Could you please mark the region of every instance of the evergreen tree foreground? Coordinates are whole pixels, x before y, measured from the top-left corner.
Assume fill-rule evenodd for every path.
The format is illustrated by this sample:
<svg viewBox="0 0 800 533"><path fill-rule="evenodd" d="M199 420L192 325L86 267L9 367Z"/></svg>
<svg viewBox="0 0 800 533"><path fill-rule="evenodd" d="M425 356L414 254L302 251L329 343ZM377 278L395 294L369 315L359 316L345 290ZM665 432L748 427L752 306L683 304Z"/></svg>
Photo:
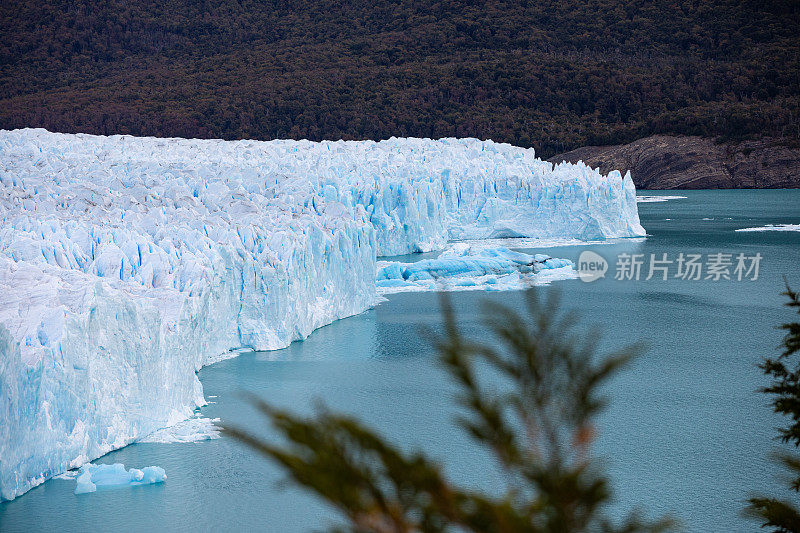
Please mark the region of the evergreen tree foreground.
<svg viewBox="0 0 800 533"><path fill-rule="evenodd" d="M454 485L443 474L440 466L421 452L405 453L353 418L319 407L311 418L303 418L254 398L254 403L280 436L276 441L264 440L241 428L227 427L226 432L282 466L291 480L313 492L337 508L347 520L349 531L382 533L419 531L544 532L649 532L673 529L672 520L647 521L635 512L618 524L605 514L611 495L609 480L589 452L596 433L593 421L607 403L599 389L642 349L637 345L600 357L595 351L594 335L577 334L575 315L559 312L559 298L552 292L541 302L534 291L527 292L525 316L503 305L486 304L485 325L494 336L487 343L464 339L457 326L456 317L447 297L442 298L445 336L434 340L440 359L457 386L462 415L457 422L481 445L490 450L504 473L506 486L502 494L487 494ZM486 378L486 366L506 383L500 388Z"/></svg>
<svg viewBox="0 0 800 533"><path fill-rule="evenodd" d="M796 356L800 350L800 322L791 322L779 327L787 332L782 342L782 353L776 358L767 358L760 366L766 376L771 376L773 382L768 386L760 391L773 396L771 404L775 412L789 417L790 421L787 426L779 429L780 441L785 444L793 444L796 449L800 444L800 361ZM770 497L759 496L750 498L745 514L761 521L763 527L777 533L791 533L800 532L800 513L795 503ZM800 457L795 453L784 452L776 456L777 461L782 464L791 476L790 483L791 489L796 492L800 491ZM785 304L800 313L800 295L787 285L784 295L790 300Z"/></svg>

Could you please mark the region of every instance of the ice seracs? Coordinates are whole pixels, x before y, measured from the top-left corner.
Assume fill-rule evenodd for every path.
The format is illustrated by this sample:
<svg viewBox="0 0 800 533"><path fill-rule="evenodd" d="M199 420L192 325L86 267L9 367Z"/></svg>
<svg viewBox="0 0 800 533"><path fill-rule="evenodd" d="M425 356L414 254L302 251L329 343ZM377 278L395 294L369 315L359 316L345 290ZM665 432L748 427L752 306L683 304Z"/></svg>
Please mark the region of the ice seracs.
<svg viewBox="0 0 800 533"><path fill-rule="evenodd" d="M450 240L512 237L602 239L645 235L637 214L635 189L629 175L603 175L582 164L553 165L535 158L533 150L471 139L391 139L383 142L225 141L67 135L31 129L0 132L0 499L11 499L46 479L190 417L204 399L196 370L241 348L278 349L334 320L358 313L376 303L376 256L442 249Z"/></svg>

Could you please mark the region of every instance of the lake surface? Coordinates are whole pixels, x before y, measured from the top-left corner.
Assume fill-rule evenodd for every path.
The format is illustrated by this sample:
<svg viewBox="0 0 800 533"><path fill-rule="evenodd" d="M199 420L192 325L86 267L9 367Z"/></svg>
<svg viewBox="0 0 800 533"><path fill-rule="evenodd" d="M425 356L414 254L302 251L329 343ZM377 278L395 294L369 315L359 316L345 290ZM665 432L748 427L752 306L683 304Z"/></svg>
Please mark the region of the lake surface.
<svg viewBox="0 0 800 533"><path fill-rule="evenodd" d="M574 280L558 282L566 306L578 309L587 324L598 324L604 329L603 348L614 348L640 339L649 342L649 350L610 384L611 408L602 416L596 454L604 460L614 488L613 517L639 507L651 518L668 512L681 520L687 531L756 531L757 525L740 517L743 501L754 491L769 491L779 471L767 458L776 445L773 428L783 422L769 411L767 398L754 391L766 381L756 366L764 355L774 355L782 334L774 326L796 318L782 303L783 276L800 288L800 232L734 232L736 228L800 222L800 190L787 191L671 191L640 194L678 194L689 198L639 205L642 222L650 235L644 242L548 248L543 252L575 260L587 248L606 258L611 266L606 278L590 283ZM357 415L406 448L423 448L441 461L449 477L465 485L493 490L502 484L491 460L453 423L452 387L418 328L440 323L437 294L397 294L370 311L332 324L281 351L243 354L203 369L199 375L210 403L201 413L269 435L269 431L242 397L242 391L254 392L273 403L306 412L317 398L333 408ZM169 476L164 484L75 496L73 480L51 480L11 502L0 504L0 530L5 531L64 530L257 530L288 532L318 530L337 522L337 515L321 501L283 482L283 474L271 464L229 438L185 444L136 444L111 453L95 462L123 462L127 467L162 466ZM676 260L679 253L762 255L758 281L646 279L650 253ZM476 335L482 331L480 305L487 298L522 307L522 293L462 292L451 295L464 331ZM640 281L613 279L617 255L646 254Z"/></svg>

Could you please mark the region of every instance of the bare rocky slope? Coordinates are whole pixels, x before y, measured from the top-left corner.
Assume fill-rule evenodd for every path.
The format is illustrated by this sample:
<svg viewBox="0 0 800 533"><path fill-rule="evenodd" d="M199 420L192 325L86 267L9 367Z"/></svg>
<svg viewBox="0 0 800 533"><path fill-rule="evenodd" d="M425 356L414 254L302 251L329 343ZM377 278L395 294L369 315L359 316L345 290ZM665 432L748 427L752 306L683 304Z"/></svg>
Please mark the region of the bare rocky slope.
<svg viewBox="0 0 800 533"><path fill-rule="evenodd" d="M629 144L606 146L587 146L552 157L548 161L555 162L581 160L594 168L599 166L602 174L616 169L624 172L630 170L636 187L642 189L704 189L727 188L800 188L800 148L788 146L771 139L730 143L719 143L712 139L694 136L675 136L657 135L640 139Z"/></svg>

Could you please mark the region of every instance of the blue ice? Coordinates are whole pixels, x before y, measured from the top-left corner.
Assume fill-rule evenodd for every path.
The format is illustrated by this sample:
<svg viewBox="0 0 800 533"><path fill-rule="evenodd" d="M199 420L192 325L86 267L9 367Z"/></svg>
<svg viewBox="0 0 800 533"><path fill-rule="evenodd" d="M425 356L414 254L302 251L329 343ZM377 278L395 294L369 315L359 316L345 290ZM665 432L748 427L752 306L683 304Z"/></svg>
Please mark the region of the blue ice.
<svg viewBox="0 0 800 533"><path fill-rule="evenodd" d="M164 482L167 476L163 468L156 466L150 466L141 470L134 468L126 470L123 464L117 463L111 465L105 464L89 464L82 465L80 473L76 480L75 494L80 494L96 492L98 487L109 488L130 487Z"/></svg>

